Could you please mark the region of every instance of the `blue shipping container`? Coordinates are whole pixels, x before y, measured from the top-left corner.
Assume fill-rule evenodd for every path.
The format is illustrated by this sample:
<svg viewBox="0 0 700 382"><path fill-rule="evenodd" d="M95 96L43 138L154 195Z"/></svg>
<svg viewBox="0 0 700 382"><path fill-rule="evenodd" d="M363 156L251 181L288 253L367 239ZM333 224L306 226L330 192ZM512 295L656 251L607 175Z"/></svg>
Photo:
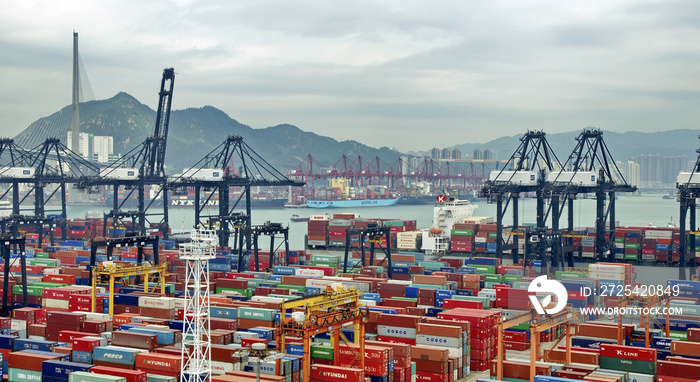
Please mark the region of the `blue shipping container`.
<svg viewBox="0 0 700 382"><path fill-rule="evenodd" d="M47 377L60 379L67 380L70 373L76 371L83 371L87 372L93 366L82 363L69 362L63 361L54 361L51 360L42 362L42 380Z"/></svg>

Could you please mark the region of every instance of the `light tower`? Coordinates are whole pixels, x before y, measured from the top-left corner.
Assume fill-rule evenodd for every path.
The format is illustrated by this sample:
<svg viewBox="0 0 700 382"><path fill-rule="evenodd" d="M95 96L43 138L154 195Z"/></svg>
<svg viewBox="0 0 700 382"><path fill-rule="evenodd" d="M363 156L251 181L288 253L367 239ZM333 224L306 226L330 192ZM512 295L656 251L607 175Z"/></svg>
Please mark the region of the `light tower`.
<svg viewBox="0 0 700 382"><path fill-rule="evenodd" d="M209 260L215 258L215 246L218 239L214 230L191 230L191 242L180 245L180 259L186 260L185 302L184 317L184 326L182 344L182 365L181 382L204 382L210 380L211 376L210 329L209 266Z"/></svg>

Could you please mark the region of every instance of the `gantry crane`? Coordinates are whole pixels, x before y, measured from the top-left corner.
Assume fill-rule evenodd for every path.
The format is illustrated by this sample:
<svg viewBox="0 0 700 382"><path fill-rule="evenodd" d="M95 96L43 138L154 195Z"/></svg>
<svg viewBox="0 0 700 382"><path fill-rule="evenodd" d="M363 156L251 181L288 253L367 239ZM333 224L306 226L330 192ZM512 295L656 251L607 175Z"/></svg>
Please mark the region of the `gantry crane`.
<svg viewBox="0 0 700 382"><path fill-rule="evenodd" d="M22 205L29 197L33 195L33 216L38 219L46 218L50 215L55 215L55 224L62 228L61 238L66 239L67 224L65 220L67 216L66 201L66 184L79 183L98 172L98 165L84 159L78 154L70 150L56 138L48 138L43 143L29 150L20 149L12 139L0 139L0 183L8 183L12 185L0 196L0 200L11 197L13 215L20 216L23 211ZM60 198L60 210L48 204ZM27 189L22 196L20 188L21 184L27 185ZM43 228L37 225L37 229Z"/></svg>
<svg viewBox="0 0 700 382"><path fill-rule="evenodd" d="M326 333L331 333L331 344L334 349L334 362L338 363L340 342L349 343L341 331L343 327L353 325L355 330L354 341L360 346L353 362L359 361L357 368L364 370L364 347L365 325L369 314L367 309L360 307L359 302L362 292L354 289L343 290L341 286L336 290L329 286L324 292L318 295L282 302L280 312L284 312L290 309L303 307L305 310L303 314L293 313L292 317L286 317L284 313L281 313L276 340L279 349L285 349L285 337L290 334L303 339L303 351L302 368L303 382L308 382L310 378L311 359L310 354L311 336Z"/></svg>
<svg viewBox="0 0 700 382"><path fill-rule="evenodd" d="M496 221L497 225L497 257L502 258L504 249L510 249L515 264L519 262L518 247L518 236L513 236L513 243L508 248L504 248L503 237L503 218L510 202L512 201L513 219L512 229L518 229L519 221L518 204L521 193L534 192L537 200L536 213L536 226L540 229L545 229L544 196L544 189L545 173L560 169L561 165L546 139L546 133L542 131L529 131L520 138L521 143L501 170L493 171L480 192L481 196L487 199L489 203L496 203L497 209ZM542 266L546 267L544 248L540 247L541 253ZM505 207L503 204L505 198Z"/></svg>
<svg viewBox="0 0 700 382"><path fill-rule="evenodd" d="M347 273L347 266L349 258L349 253L351 245L351 238L354 236L359 236L359 243L361 251L361 262L362 266L374 266L375 244L380 243L382 238L385 238L387 244L386 248L379 248L384 252L387 263L388 279L393 279L390 243L390 227L380 227L371 222L369 227L357 229L346 229L345 253L344 258L343 273ZM365 241L369 242L369 261L367 262L365 249Z"/></svg>
<svg viewBox="0 0 700 382"><path fill-rule="evenodd" d="M195 194L195 227L207 226L202 219L216 220L221 223L218 229L220 247L228 246L232 228L239 231L244 228L249 232L252 226L251 217L251 188L257 186L287 186L302 187L304 183L292 181L272 166L249 146L244 141L241 136L230 136L182 174L171 179L167 187L171 189L186 190L193 187ZM218 200L218 215L202 215L204 209L214 197ZM237 218L228 218L237 214L233 210L240 206L245 206L244 222ZM246 234L246 248L251 248L251 233ZM204 196L202 196L202 190L208 190ZM234 188L234 194L230 193Z"/></svg>
<svg viewBox="0 0 700 382"><path fill-rule="evenodd" d="M572 325L580 320L580 316L578 312L566 306L561 312L551 315L542 316L534 309L528 312L513 318L505 320L499 315L497 319L498 331L496 366L496 376L498 380L503 380L503 362L505 358L503 331L523 323L530 322L530 340L531 344L530 351L530 381L534 381L536 366L536 362L542 358L540 355L540 333L562 324L566 325L565 337L566 351L565 359L567 364L571 363L571 349Z"/></svg>
<svg viewBox="0 0 700 382"><path fill-rule="evenodd" d="M138 225L138 235L147 235L147 225L150 229L149 216L161 217L156 224L160 233L167 238L169 225L168 220L168 196L167 179L165 171L165 158L174 84L175 73L173 68L166 68L163 72L159 95L159 100L154 131L153 135L149 137L140 145L127 152L123 157L104 168L100 169L98 177L87 179L83 182L79 183L79 187L101 186L111 187L113 195L113 203L111 215L113 225L118 226L123 206L136 193L135 197L138 202L138 210L130 216L137 216L137 222L131 222ZM161 213L147 213L159 196L163 202L163 209ZM154 188L155 194L146 205L146 186ZM119 194L119 187L125 187L124 196L120 201ZM105 221L105 227L109 222Z"/></svg>
<svg viewBox="0 0 700 382"><path fill-rule="evenodd" d="M100 282L107 282L109 289L108 312L111 318L114 314L114 288L118 279L119 280L127 279L133 276L145 276L144 281L144 292L153 292L160 290L161 295L165 295L165 286L164 282L165 278L167 265L164 264L156 266L146 265L120 265L111 263L99 264L92 268L92 277L91 281L92 285L92 303L91 312L97 312L96 307L97 285ZM150 288L149 277L155 276L153 282L153 288Z"/></svg>
<svg viewBox="0 0 700 382"><path fill-rule="evenodd" d="M603 132L595 129L585 129L576 139L577 143L571 154L559 171L550 173L547 180L545 194L551 201L550 208L553 208L552 222L553 230L559 230L560 218L566 201L568 204L568 232L573 231L574 213L573 203L578 194L595 193L596 201L596 252L599 260L614 261L614 248L612 244L615 228L615 202L616 192L636 192L636 187L629 185L611 155L603 139ZM609 216L609 223L610 243L605 243L605 223ZM573 254L569 251L568 266L573 266ZM605 208L606 197L608 201L608 208L606 212ZM608 252L607 259L604 252Z"/></svg>
<svg viewBox="0 0 700 382"><path fill-rule="evenodd" d="M692 265L690 278L697 277L695 266L696 266L695 252L696 248L696 235L700 234L697 230L696 216L697 200L700 196L700 149L697 149L698 157L691 173L683 173L679 174L677 180L678 198L680 205L680 221L679 276L681 280L686 280L686 257L687 251L686 247L689 244L692 261ZM690 224L690 233L688 243L686 239L686 219L689 218ZM669 264L673 258L669 255Z"/></svg>

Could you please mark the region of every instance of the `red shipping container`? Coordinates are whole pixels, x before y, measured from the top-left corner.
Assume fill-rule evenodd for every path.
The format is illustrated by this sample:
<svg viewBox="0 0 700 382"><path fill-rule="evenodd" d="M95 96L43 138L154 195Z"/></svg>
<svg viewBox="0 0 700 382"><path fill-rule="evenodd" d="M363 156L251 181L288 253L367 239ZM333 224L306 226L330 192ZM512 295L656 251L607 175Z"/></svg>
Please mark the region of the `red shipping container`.
<svg viewBox="0 0 700 382"><path fill-rule="evenodd" d="M100 346L100 339L94 339L86 338L78 338L74 339L72 349L76 351L88 352L92 353L94 348Z"/></svg>
<svg viewBox="0 0 700 382"><path fill-rule="evenodd" d="M158 346L156 334L139 333L126 331L114 331L112 334L112 345L151 350Z"/></svg>
<svg viewBox="0 0 700 382"><path fill-rule="evenodd" d="M37 354L24 351L19 351L15 352L11 352L8 356L8 367L14 368L42 372L42 362L49 360L57 360L61 357L60 353L54 356L43 354Z"/></svg>
<svg viewBox="0 0 700 382"><path fill-rule="evenodd" d="M109 331L112 331L112 322L105 320L87 320L81 323L81 331L89 332L94 333L101 333Z"/></svg>
<svg viewBox="0 0 700 382"><path fill-rule="evenodd" d="M96 366L92 368L91 367L90 372L100 374L109 375L126 378L126 382L147 382L147 373L142 371L128 370L122 368L118 368L103 366Z"/></svg>
<svg viewBox="0 0 700 382"><path fill-rule="evenodd" d="M172 355L156 353L137 353L135 359L135 366L137 369L146 368L151 370L178 373L181 369L181 357Z"/></svg>
<svg viewBox="0 0 700 382"><path fill-rule="evenodd" d="M363 370L355 368L348 368L325 365L311 364L310 378L330 382L363 382L365 374Z"/></svg>
<svg viewBox="0 0 700 382"><path fill-rule="evenodd" d="M245 348L247 347L251 347L255 343L261 343L265 345L266 348L268 345L268 341L267 339L259 338L253 338L247 337L241 339L241 346Z"/></svg>
<svg viewBox="0 0 700 382"><path fill-rule="evenodd" d="M384 325L400 327L411 328L415 328L418 323L422 321L423 317L419 316L401 315L383 314L379 314L377 321L378 325Z"/></svg>
<svg viewBox="0 0 700 382"><path fill-rule="evenodd" d="M100 335L99 333L83 332L79 331L65 330L61 330L58 334L58 341L63 342L68 342L72 343L76 338L87 337L99 337Z"/></svg>
<svg viewBox="0 0 700 382"><path fill-rule="evenodd" d="M600 357L608 357L622 359L632 359L649 362L656 362L657 358L656 349L649 349L637 347L606 344L601 343L600 348ZM672 346L674 341L671 342Z"/></svg>
<svg viewBox="0 0 700 382"><path fill-rule="evenodd" d="M670 350L672 354L677 355L682 355L694 357L700 357L700 342L683 341L675 340L671 341L671 345Z"/></svg>
<svg viewBox="0 0 700 382"><path fill-rule="evenodd" d="M662 376L674 377L675 378L681 377L696 376L700 376L700 365L685 362L667 361L657 361L657 375ZM672 379L674 382L679 379Z"/></svg>
<svg viewBox="0 0 700 382"><path fill-rule="evenodd" d="M443 308L446 309L462 308L477 309L483 309L483 302L479 301L458 300L448 299L443 300Z"/></svg>
<svg viewBox="0 0 700 382"><path fill-rule="evenodd" d="M451 374L440 374L421 371L416 371L416 381L423 382L452 382Z"/></svg>
<svg viewBox="0 0 700 382"><path fill-rule="evenodd" d="M393 349L386 347L379 347L365 344L365 362L382 363L386 363L390 360L394 360ZM344 359L351 360L355 358L355 354L359 351L359 345L351 344L349 346L343 345L339 346L339 358Z"/></svg>
<svg viewBox="0 0 700 382"><path fill-rule="evenodd" d="M688 329L687 330L687 340L690 341L696 342L700 342L700 328L690 328Z"/></svg>
<svg viewBox="0 0 700 382"><path fill-rule="evenodd" d="M46 319L48 323L59 322L68 325L78 325L86 319L86 315L81 313L62 312L56 311L47 311L46 315Z"/></svg>

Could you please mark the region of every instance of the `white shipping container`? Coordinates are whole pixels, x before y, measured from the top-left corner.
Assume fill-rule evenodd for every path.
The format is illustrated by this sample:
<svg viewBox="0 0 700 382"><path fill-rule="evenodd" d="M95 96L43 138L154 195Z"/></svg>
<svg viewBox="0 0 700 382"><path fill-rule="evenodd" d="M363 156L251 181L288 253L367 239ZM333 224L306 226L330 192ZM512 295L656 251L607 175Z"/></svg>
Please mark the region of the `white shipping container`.
<svg viewBox="0 0 700 382"><path fill-rule="evenodd" d="M284 301L284 299L275 297L259 296L253 296L252 298L251 296L251 301L261 302L270 303L280 303Z"/></svg>
<svg viewBox="0 0 700 382"><path fill-rule="evenodd" d="M359 300L358 303L361 306L376 306L376 302L372 300Z"/></svg>
<svg viewBox="0 0 700 382"><path fill-rule="evenodd" d="M630 371L628 381L631 382L653 382L655 381L655 377L654 375L650 375L637 373L631 373Z"/></svg>
<svg viewBox="0 0 700 382"><path fill-rule="evenodd" d="M101 168L99 175L101 178L112 179L130 180L134 180L138 178L139 173L137 168Z"/></svg>
<svg viewBox="0 0 700 382"><path fill-rule="evenodd" d="M100 345L98 346L108 346L109 342L107 338L101 337L90 336L86 337L82 337L89 340L98 340L100 341Z"/></svg>
<svg viewBox="0 0 700 382"><path fill-rule="evenodd" d="M575 172L571 171L564 171L560 172L550 172L547 176L547 182L552 183L563 183L575 185L580 186L589 187L596 186L598 181L598 177L596 172L580 171Z"/></svg>
<svg viewBox="0 0 700 382"><path fill-rule="evenodd" d="M673 232L671 231L657 230L649 230L645 231L645 237L648 238L660 238L671 239L672 237Z"/></svg>
<svg viewBox="0 0 700 382"><path fill-rule="evenodd" d="M224 375L229 371L233 371L234 369L234 364L232 363L223 362L215 361L211 361L211 369L212 375Z"/></svg>
<svg viewBox="0 0 700 382"><path fill-rule="evenodd" d="M537 172L531 171L491 171L489 178L490 181L504 182L510 184L514 184L526 186L533 186L537 184L538 177Z"/></svg>
<svg viewBox="0 0 700 382"><path fill-rule="evenodd" d="M683 184L700 184L700 173L684 172L680 172L677 177L677 183L682 185Z"/></svg>
<svg viewBox="0 0 700 382"><path fill-rule="evenodd" d="M592 279L601 280L607 280L624 281L625 279L625 275L623 274L608 273L596 272L590 272L588 276ZM617 259L617 256L619 255L624 258L624 254L619 254L615 254Z"/></svg>
<svg viewBox="0 0 700 382"><path fill-rule="evenodd" d="M330 219L330 216L328 215L310 215L310 220L319 221L326 221Z"/></svg>
<svg viewBox="0 0 700 382"><path fill-rule="evenodd" d="M158 297L140 296L138 300L138 307L151 308L170 310L175 309L175 302L176 298L164 297Z"/></svg>
<svg viewBox="0 0 700 382"><path fill-rule="evenodd" d="M42 306L46 308L51 308L69 310L69 302L68 300L64 300L48 298L43 298L43 301Z"/></svg>
<svg viewBox="0 0 700 382"><path fill-rule="evenodd" d="M321 270L317 269L311 269L295 268L294 273L297 276L321 277L323 277L325 273Z"/></svg>
<svg viewBox="0 0 700 382"><path fill-rule="evenodd" d="M495 218L491 217L468 217L470 218L466 218L462 219L461 223L465 223L480 224L493 223Z"/></svg>
<svg viewBox="0 0 700 382"><path fill-rule="evenodd" d="M595 258L595 252L582 252L582 254L581 256L585 258Z"/></svg>
<svg viewBox="0 0 700 382"><path fill-rule="evenodd" d="M182 177L187 179L207 181L214 181L221 180L223 176L223 171L219 169L204 168L202 169L190 168L183 171Z"/></svg>
<svg viewBox="0 0 700 382"><path fill-rule="evenodd" d="M35 174L35 169L30 167L0 167L0 177L4 177L19 178L23 179L32 178Z"/></svg>
<svg viewBox="0 0 700 382"><path fill-rule="evenodd" d="M611 264L589 264L589 271L609 272L622 273L624 274L626 269L624 266Z"/></svg>
<svg viewBox="0 0 700 382"><path fill-rule="evenodd" d="M27 321L12 319L11 322L11 330L13 331L17 331L26 330L27 328Z"/></svg>

